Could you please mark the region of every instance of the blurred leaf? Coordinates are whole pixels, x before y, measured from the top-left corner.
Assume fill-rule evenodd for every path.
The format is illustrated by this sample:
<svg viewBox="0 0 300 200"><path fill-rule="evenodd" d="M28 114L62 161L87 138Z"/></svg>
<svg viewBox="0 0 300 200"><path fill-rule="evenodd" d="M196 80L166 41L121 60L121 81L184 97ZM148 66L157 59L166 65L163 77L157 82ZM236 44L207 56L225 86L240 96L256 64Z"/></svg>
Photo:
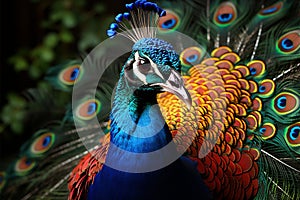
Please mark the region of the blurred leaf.
<svg viewBox="0 0 300 200"><path fill-rule="evenodd" d="M6 126L4 124L0 124L0 133L3 133L5 129Z"/></svg>
<svg viewBox="0 0 300 200"><path fill-rule="evenodd" d="M64 14L63 11L55 11L57 12L52 12L50 15L48 22L52 23L50 22L56 22L62 19L63 19Z"/></svg>
<svg viewBox="0 0 300 200"><path fill-rule="evenodd" d="M86 2L86 0L78 0L74 2L77 4L75 5L80 6L84 6Z"/></svg>
<svg viewBox="0 0 300 200"><path fill-rule="evenodd" d="M89 48L94 47L98 44L100 43L99 38L94 32L84 32L85 37L81 37L83 38L79 41L78 46L79 50L82 51L83 51Z"/></svg>
<svg viewBox="0 0 300 200"><path fill-rule="evenodd" d="M38 21L42 30L38 34L37 38L30 48L24 47L17 51L15 55L9 58L9 62L14 66L15 71L19 71L26 72L28 77L34 80L40 80L50 66L58 64L77 55L77 51L85 52L99 44L102 40L107 38L106 33L106 29L114 19L113 16L104 16L103 14L107 11L105 5L98 1L74 0L31 0L35 5ZM15 94L11 94L7 97L8 103L2 107L0 117L3 123L0 123L0 131L9 128L16 133L21 133L23 128L24 119L28 103L23 97ZM37 82L36 87L47 90L51 87L48 83L44 82Z"/></svg>
<svg viewBox="0 0 300 200"><path fill-rule="evenodd" d="M23 125L19 123L13 123L12 125L11 123L11 128L15 133L20 134L21 133L23 129Z"/></svg>
<svg viewBox="0 0 300 200"><path fill-rule="evenodd" d="M2 127L6 126L4 125L10 126L11 130L15 133L21 133L23 129L23 123L25 116L25 111L27 103L25 99L24 98L13 93L11 93L7 96L8 102L8 104L4 106L2 111L1 114L1 118L4 124L2 124Z"/></svg>
<svg viewBox="0 0 300 200"><path fill-rule="evenodd" d="M45 37L44 42L45 46L52 48L56 46L57 46L59 39L57 34L55 33L50 33Z"/></svg>
<svg viewBox="0 0 300 200"><path fill-rule="evenodd" d="M101 13L104 12L106 8L104 4L97 4L94 8L94 9L97 13Z"/></svg>
<svg viewBox="0 0 300 200"><path fill-rule="evenodd" d="M23 97L16 95L18 94L10 93L8 96L8 100L13 107L24 108L26 105L26 101Z"/></svg>
<svg viewBox="0 0 300 200"><path fill-rule="evenodd" d="M74 39L73 35L71 34L72 33L66 30L64 30L60 32L60 37L62 41L62 42L69 43L73 41Z"/></svg>
<svg viewBox="0 0 300 200"><path fill-rule="evenodd" d="M30 77L34 78L35 79L39 78L41 75L42 74L40 70L38 69L40 68L33 67L31 69L30 67L29 73Z"/></svg>
<svg viewBox="0 0 300 200"><path fill-rule="evenodd" d="M67 11L69 12L65 12L63 15L63 19L62 17L63 22L63 26L64 25L68 28L72 28L76 26L77 22L75 15L71 12Z"/></svg>
<svg viewBox="0 0 300 200"><path fill-rule="evenodd" d="M13 64L16 71L23 71L28 69L28 64L24 57L23 57L19 55L16 55L12 57L9 60L9 62Z"/></svg>
<svg viewBox="0 0 300 200"><path fill-rule="evenodd" d="M49 84L49 83L45 81L42 81L37 84L37 88L45 91L49 90L53 87L50 85Z"/></svg>
<svg viewBox="0 0 300 200"><path fill-rule="evenodd" d="M11 109L9 105L6 105L3 109L1 114L1 118L4 123L9 124L10 124L11 120L12 122L11 118L11 114L10 116L11 110Z"/></svg>
<svg viewBox="0 0 300 200"><path fill-rule="evenodd" d="M49 62L53 61L54 57L54 53L50 48L44 47L45 48L41 48L41 52L40 53L41 59L42 59L47 62Z"/></svg>

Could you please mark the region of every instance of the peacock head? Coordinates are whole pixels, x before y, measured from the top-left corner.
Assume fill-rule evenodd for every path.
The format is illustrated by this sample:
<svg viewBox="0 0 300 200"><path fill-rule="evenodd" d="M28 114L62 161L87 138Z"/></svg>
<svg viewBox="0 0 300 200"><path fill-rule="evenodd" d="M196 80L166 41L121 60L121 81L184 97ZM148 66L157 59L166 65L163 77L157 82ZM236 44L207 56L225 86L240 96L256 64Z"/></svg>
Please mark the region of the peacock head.
<svg viewBox="0 0 300 200"><path fill-rule="evenodd" d="M154 93L155 94L166 91L174 94L180 99L190 108L192 101L189 93L185 87L182 79L180 73L181 66L179 56L175 51L172 45L168 43L163 40L156 38L143 38L134 44L132 49L132 53L125 65L123 71L124 76L125 80L129 86L135 88L135 93L138 95L148 96Z"/></svg>
<svg viewBox="0 0 300 200"><path fill-rule="evenodd" d="M116 22L111 24L109 29L107 30L107 34L111 39L117 34L124 36L134 42L132 53L123 69L122 74L126 82L134 89L136 94L150 97L151 93L157 93L167 91L176 95L190 107L191 105L191 98L188 92L184 86L184 83L180 75L181 66L179 57L172 46L172 45L160 39L156 38L157 27L159 18L166 15L166 11L161 8L156 4L145 0L138 0L133 3L127 4L126 5L128 12L118 14L115 18Z"/></svg>

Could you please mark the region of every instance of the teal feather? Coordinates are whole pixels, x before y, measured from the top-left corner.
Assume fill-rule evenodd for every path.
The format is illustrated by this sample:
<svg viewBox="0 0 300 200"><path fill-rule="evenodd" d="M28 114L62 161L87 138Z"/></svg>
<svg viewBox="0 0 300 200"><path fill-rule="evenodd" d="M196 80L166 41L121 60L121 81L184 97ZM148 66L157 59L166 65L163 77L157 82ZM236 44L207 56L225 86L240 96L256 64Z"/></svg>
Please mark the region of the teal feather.
<svg viewBox="0 0 300 200"><path fill-rule="evenodd" d="M71 91L75 82L79 80L83 75L84 72L80 66L82 62L75 60L71 60L57 66L53 67L51 67L48 71L46 76L45 79L51 83L55 88L66 91Z"/></svg>

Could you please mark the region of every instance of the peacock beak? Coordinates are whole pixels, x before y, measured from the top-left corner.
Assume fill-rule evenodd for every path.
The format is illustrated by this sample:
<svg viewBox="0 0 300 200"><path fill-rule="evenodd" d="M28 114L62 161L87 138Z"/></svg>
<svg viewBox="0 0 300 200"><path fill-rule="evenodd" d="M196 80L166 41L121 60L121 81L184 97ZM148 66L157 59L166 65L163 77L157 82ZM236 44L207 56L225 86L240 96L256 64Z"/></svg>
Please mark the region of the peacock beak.
<svg viewBox="0 0 300 200"><path fill-rule="evenodd" d="M188 106L189 110L192 104L192 100L190 95L186 88L184 87L184 83L182 78L180 74L175 70L168 66L159 66L154 62L146 55L142 52L138 51L134 55L135 59L128 63L129 69L131 69L130 66L132 66L132 71L135 77L145 86L160 86L162 89L162 91L166 91L174 94ZM137 83L138 81L134 80L133 76L129 76L128 69L125 73L126 78L133 83Z"/></svg>
<svg viewBox="0 0 300 200"><path fill-rule="evenodd" d="M176 95L176 96L186 104L189 109L190 109L192 104L192 100L190 95L188 91L184 86L184 84L183 79L182 79L180 74L174 70L172 68L169 76L164 83L155 83L151 85L155 86L156 85L162 87L164 92L165 91L166 91Z"/></svg>

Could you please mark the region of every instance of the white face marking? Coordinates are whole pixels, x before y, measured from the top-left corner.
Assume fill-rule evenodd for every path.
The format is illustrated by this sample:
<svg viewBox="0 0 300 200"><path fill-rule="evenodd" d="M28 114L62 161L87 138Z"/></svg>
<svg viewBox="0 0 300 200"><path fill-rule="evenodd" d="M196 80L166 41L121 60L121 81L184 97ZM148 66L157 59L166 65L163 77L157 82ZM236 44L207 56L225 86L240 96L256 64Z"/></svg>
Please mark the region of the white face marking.
<svg viewBox="0 0 300 200"><path fill-rule="evenodd" d="M134 73L145 85L148 84L146 80L146 75L141 72L139 68L139 64L143 64L144 59L142 58L141 57L137 51L135 54L135 60L133 64L133 71ZM149 57L145 56L149 61L151 65L151 67L148 73L153 73L157 75L164 80L164 78L158 69L157 63L156 65Z"/></svg>
<svg viewBox="0 0 300 200"><path fill-rule="evenodd" d="M146 80L146 76L139 71L138 63L140 62L140 57L138 52L136 52L135 55L135 60L133 64L133 71L136 76L145 84L147 84Z"/></svg>

